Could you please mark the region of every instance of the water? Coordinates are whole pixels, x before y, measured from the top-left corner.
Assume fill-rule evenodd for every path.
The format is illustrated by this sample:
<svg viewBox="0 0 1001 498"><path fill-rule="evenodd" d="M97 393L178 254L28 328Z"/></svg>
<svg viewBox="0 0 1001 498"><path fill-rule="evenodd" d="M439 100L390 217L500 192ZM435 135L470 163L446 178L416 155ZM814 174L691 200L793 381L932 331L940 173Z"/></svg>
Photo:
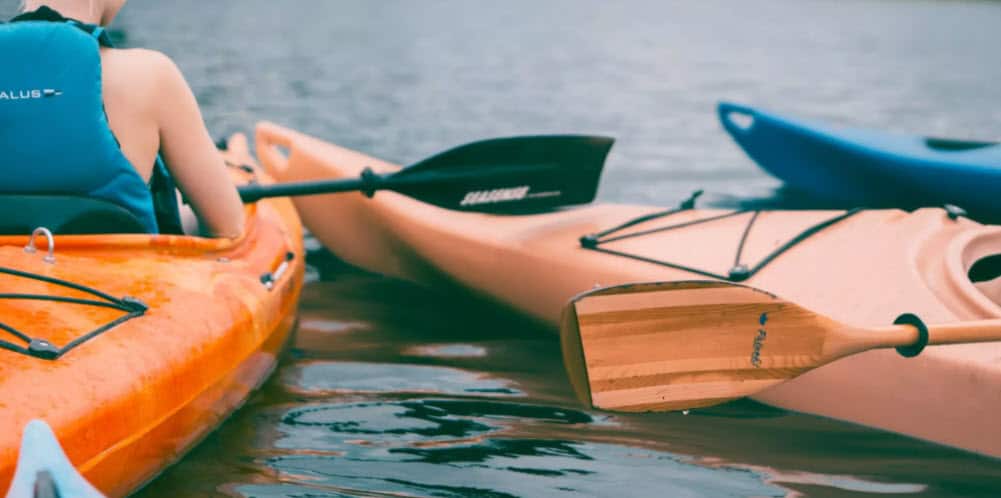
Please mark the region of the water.
<svg viewBox="0 0 1001 498"><path fill-rule="evenodd" d="M733 2L595 1L393 1L131 0L115 26L122 45L152 47L170 54L188 76L213 134L221 136L265 118L405 164L460 143L498 135L564 132L607 134L617 138L599 194L604 200L671 205L697 188L708 189L710 202L727 205L750 199L783 205L779 184L759 171L719 128L713 109L721 98L834 122L937 136L987 140L1001 138L1001 4L994 2L885 0ZM310 257L314 280L305 288L300 332L276 375L236 415L180 463L139 494L144 497L213 496L263 497L340 496L996 496L1001 494L1001 465L996 461L862 427L784 412L748 402L689 413L621 416L584 411L573 398L559 363L558 343L551 334L483 304L345 269L317 250Z"/></svg>
<svg viewBox="0 0 1001 498"><path fill-rule="evenodd" d="M248 129L257 119L273 120L400 163L411 163L443 149L480 138L512 134L566 132L607 134L617 138L599 195L606 200L668 204L701 187L722 200L771 196L778 183L757 170L719 127L713 108L720 98L832 122L935 136L1001 140L1001 71L997 47L1001 46L1001 6L994 2L873 0L740 2L710 1L694 2L569 0L492 2L449 0L427 1L194 1L156 2L138 0L128 6L118 26L128 29L128 45L155 47L172 55L191 80L214 133Z"/></svg>
<svg viewBox="0 0 1001 498"><path fill-rule="evenodd" d="M994 496L1001 474L997 461L870 429L744 402L682 414L616 415L584 411L573 399L559 361L558 342L537 327L467 297L442 295L408 284L344 270L316 253L310 260L323 278L305 288L299 332L279 371L248 404L179 464L141 493L142 498L218 495L245 497L437 496L758 496Z"/></svg>

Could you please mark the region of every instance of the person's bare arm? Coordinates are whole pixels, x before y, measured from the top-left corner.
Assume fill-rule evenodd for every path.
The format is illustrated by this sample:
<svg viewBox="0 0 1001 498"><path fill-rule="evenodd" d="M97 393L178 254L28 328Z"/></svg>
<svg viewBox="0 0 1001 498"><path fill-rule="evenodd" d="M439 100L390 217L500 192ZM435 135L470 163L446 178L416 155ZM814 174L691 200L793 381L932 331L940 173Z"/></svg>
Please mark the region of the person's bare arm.
<svg viewBox="0 0 1001 498"><path fill-rule="evenodd" d="M193 208L206 235L233 238L238 237L244 229L244 213L242 203L227 171L222 157L216 148L206 128L194 95L177 66L166 56L157 53L156 73L157 99L154 104L159 130L161 152L179 189Z"/></svg>

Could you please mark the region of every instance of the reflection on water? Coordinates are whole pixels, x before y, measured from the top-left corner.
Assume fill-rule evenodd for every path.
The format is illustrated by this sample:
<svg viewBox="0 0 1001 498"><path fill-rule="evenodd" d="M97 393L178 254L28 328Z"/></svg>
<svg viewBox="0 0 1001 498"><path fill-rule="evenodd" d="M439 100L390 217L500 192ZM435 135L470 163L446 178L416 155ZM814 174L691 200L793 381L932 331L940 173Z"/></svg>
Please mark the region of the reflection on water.
<svg viewBox="0 0 1001 498"><path fill-rule="evenodd" d="M625 485L632 496L712 496L717 497L784 496L785 492L777 486L765 484L762 476L751 471L694 465L675 455L617 445L547 440L487 438L471 443L429 448L388 450L363 446L361 451L334 457L300 456L279 458L270 462L280 473L308 485L315 491L359 492L399 493L427 496L477 496L500 497L536 496L610 496L621 494ZM245 496L259 496L262 486L234 487Z"/></svg>
<svg viewBox="0 0 1001 498"><path fill-rule="evenodd" d="M295 380L286 383L298 392L312 395L330 392L431 392L449 394L491 393L497 395L519 393L503 381L482 376L456 369L429 366L345 362L312 362L290 371Z"/></svg>
<svg viewBox="0 0 1001 498"><path fill-rule="evenodd" d="M815 488L831 488L835 490L848 491L871 495L906 495L920 493L927 490L927 486L923 484L905 483L881 483L854 476L836 475L822 475L798 472L782 473L770 471L771 481L788 485L793 483L811 486Z"/></svg>
<svg viewBox="0 0 1001 498"><path fill-rule="evenodd" d="M452 357L456 358L463 357L482 357L486 356L488 351L484 348L471 345L458 344L456 345L438 345L430 344L428 345L418 346L405 351L402 354L406 356L421 356L447 358Z"/></svg>
<svg viewBox="0 0 1001 498"><path fill-rule="evenodd" d="M553 407L473 400L419 399L410 401L356 403L320 406L307 406L292 409L281 419L287 434L275 444L283 448L321 452L329 450L350 452L348 448L341 448L341 443L325 444L310 443L309 438L317 435L316 427L326 434L335 433L339 438L362 435L369 437L362 443L367 446L394 447L399 454L425 450L399 447L418 441L417 448L431 448L433 442L449 442L483 437L501 430L504 419L508 419L506 425L543 423L550 424L586 424L591 422L591 417L585 413ZM458 453L472 455L468 449L460 449ZM360 442L353 438L349 444L355 446ZM439 452L440 456L446 456L446 452ZM440 450L444 445L436 445Z"/></svg>
<svg viewBox="0 0 1001 498"><path fill-rule="evenodd" d="M146 498L217 495L243 497L440 496L818 496L996 496L1001 468L996 461L849 424L791 413L746 401L680 414L611 414L584 410L574 399L563 372L554 335L465 296L441 295L404 283L339 269L326 253L314 253L308 260L326 280L310 283L304 291L302 326L279 370L249 404L179 464L139 494Z"/></svg>

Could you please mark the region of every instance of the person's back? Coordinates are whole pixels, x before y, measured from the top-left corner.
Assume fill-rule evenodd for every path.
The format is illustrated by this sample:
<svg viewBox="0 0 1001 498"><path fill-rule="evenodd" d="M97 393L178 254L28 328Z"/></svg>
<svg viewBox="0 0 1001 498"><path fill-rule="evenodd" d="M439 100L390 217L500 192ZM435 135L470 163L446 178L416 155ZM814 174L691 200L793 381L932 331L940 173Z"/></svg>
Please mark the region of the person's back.
<svg viewBox="0 0 1001 498"><path fill-rule="evenodd" d="M14 19L12 27L19 22L32 21L41 29L46 29L45 23L71 26L91 35L101 43L97 70L101 80L100 89L95 89L103 98L103 105L107 118L94 121L91 116L83 116L81 122L110 128L117 145L105 145L99 152L110 155L110 161L131 164L139 178L130 178L118 171L108 189L125 189L134 192L100 192L112 198L126 196L131 208L144 216L143 200L131 201L137 197L135 184L139 181L156 184L158 153L169 164L170 176L196 213L206 236L238 237L243 227L242 205L202 120L196 101L182 75L170 59L157 52L140 49L116 49L108 47L100 29L90 25L108 25L125 0L49 0L44 2L52 11L37 1L26 2L23 14ZM48 149L33 152L55 155L61 154L60 142L73 142L74 125L46 129L46 143L40 143L32 137L32 146ZM69 39L75 36L60 27L49 30ZM108 165L102 163L95 174L106 174ZM19 142L15 136L7 138L8 147ZM66 115L62 118L71 123L79 117ZM18 165L30 174L32 165ZM7 135L19 133L14 129L7 129ZM93 196L95 189L83 190ZM43 33L47 43L51 35ZM0 157L9 151L0 150ZM0 113L5 111L0 101ZM46 61L51 65L60 61Z"/></svg>

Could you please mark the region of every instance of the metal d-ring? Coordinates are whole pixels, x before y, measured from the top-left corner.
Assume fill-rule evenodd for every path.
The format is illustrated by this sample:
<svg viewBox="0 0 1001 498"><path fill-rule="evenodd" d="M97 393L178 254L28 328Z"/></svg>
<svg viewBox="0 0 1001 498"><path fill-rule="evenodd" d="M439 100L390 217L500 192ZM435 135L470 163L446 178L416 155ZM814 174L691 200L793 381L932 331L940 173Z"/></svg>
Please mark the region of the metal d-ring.
<svg viewBox="0 0 1001 498"><path fill-rule="evenodd" d="M33 253L37 252L35 241L36 236L40 234L44 235L46 237L48 244L48 253L43 259L46 263L53 264L55 263L54 249L55 248L54 237L51 231L44 227L39 227L34 229L30 237L28 244L24 247L24 251L28 253Z"/></svg>

